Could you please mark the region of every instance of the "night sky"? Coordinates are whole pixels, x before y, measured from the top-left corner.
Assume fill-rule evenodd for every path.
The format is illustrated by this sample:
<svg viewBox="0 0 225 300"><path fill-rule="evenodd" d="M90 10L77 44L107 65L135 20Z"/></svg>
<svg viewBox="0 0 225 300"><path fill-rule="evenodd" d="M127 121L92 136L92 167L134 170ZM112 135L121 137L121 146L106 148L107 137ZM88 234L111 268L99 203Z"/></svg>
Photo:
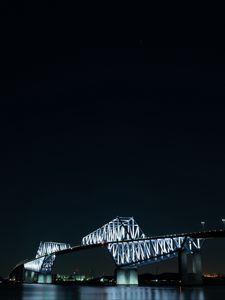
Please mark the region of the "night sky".
<svg viewBox="0 0 225 300"><path fill-rule="evenodd" d="M51 241L66 242L75 245L81 242L82 237L117 216L133 216L147 235L193 231L201 229L200 221L205 220L205 229L222 228L221 218L225 216L225 195L224 186L225 174L224 109L224 80L225 54L223 50L214 48L156 48L149 39L145 39L140 35L134 38L107 40L76 40L75 36L58 34L40 33L38 28L31 32L23 23L12 36L7 35L2 58L0 102L1 145L0 150L0 225L1 244L0 257L0 275L7 275L11 268L23 259L34 257L40 241ZM64 257L57 263L58 271L64 273L76 270L83 272L94 269L98 272L112 273L114 267L109 256L100 250ZM203 262L205 271L225 273L225 263L224 258L225 240L206 242L203 249ZM160 271L176 269L175 263L160 264ZM159 267L152 266L150 272Z"/></svg>

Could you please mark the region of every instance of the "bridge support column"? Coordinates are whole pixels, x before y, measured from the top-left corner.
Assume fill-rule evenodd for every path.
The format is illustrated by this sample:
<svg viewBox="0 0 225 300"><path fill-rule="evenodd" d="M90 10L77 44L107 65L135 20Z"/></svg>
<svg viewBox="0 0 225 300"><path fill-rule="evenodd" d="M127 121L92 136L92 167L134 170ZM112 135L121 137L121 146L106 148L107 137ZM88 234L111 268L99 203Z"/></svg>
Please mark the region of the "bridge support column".
<svg viewBox="0 0 225 300"><path fill-rule="evenodd" d="M47 284L52 283L52 275L50 274L38 274L38 279L37 283L43 284Z"/></svg>
<svg viewBox="0 0 225 300"><path fill-rule="evenodd" d="M200 285L203 283L202 270L202 263L200 250L195 252L191 255L192 259L192 274L188 274L187 261L187 255L184 251L180 251L178 256L179 264L179 272L182 286L183 285Z"/></svg>
<svg viewBox="0 0 225 300"><path fill-rule="evenodd" d="M184 285L188 284L188 277L187 260L187 255L184 251L180 251L178 254L178 258L179 272L180 276L181 284L185 284Z"/></svg>
<svg viewBox="0 0 225 300"><path fill-rule="evenodd" d="M28 283L36 283L38 278L38 274L36 272L28 270L24 270L24 275L23 282Z"/></svg>
<svg viewBox="0 0 225 300"><path fill-rule="evenodd" d="M116 272L116 281L117 285L138 285L138 275L136 267L135 269L117 269Z"/></svg>
<svg viewBox="0 0 225 300"><path fill-rule="evenodd" d="M200 285L203 283L202 268L202 264L201 255L200 251L197 251L193 253L192 258L192 270L194 274L193 279L193 284Z"/></svg>

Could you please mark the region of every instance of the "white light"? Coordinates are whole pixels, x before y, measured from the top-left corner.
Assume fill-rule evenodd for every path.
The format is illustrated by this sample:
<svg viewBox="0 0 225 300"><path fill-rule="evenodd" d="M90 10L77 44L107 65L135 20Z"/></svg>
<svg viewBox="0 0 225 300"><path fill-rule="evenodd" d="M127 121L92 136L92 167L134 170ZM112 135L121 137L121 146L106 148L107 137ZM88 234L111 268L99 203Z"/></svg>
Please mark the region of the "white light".
<svg viewBox="0 0 225 300"><path fill-rule="evenodd" d="M104 242L108 243L107 247L117 266L130 265L136 266L136 265L153 263L176 256L178 252L178 250L184 247L186 251L190 252L196 249L199 249L199 239L176 235L172 237L168 237L155 239L147 238L133 218L118 217L83 238L82 243L83 246L87 245L100 244ZM145 236L144 240L140 239Z"/></svg>
<svg viewBox="0 0 225 300"><path fill-rule="evenodd" d="M24 264L24 269L29 270L37 272L51 273L52 267L55 260L55 256L53 253L70 248L69 244L53 242L40 242L40 243L35 259L29 262ZM50 255L50 254L52 254L54 255Z"/></svg>

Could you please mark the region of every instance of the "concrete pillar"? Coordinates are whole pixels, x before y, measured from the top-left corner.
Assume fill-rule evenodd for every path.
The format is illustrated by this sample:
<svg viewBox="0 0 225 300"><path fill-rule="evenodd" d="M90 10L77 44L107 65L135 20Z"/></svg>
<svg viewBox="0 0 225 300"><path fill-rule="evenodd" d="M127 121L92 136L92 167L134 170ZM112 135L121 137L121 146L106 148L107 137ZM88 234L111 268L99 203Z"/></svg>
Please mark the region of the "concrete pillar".
<svg viewBox="0 0 225 300"><path fill-rule="evenodd" d="M36 281L40 284L47 284L52 283L52 275L50 274L38 274L38 281Z"/></svg>
<svg viewBox="0 0 225 300"><path fill-rule="evenodd" d="M201 255L200 251L197 251L193 253L192 258L192 270L194 274L193 279L193 284L200 285L203 283L202 268L202 264Z"/></svg>
<svg viewBox="0 0 225 300"><path fill-rule="evenodd" d="M24 275L23 282L28 283L33 283L37 282L37 273L36 273L33 271L28 270L24 270Z"/></svg>
<svg viewBox="0 0 225 300"><path fill-rule="evenodd" d="M178 260L179 272L180 276L181 284L188 284L188 272L187 261L188 263L187 258L187 252L186 254L183 250L179 251L178 256Z"/></svg>
<svg viewBox="0 0 225 300"><path fill-rule="evenodd" d="M116 281L117 285L138 285L138 276L137 269L117 269L116 272Z"/></svg>

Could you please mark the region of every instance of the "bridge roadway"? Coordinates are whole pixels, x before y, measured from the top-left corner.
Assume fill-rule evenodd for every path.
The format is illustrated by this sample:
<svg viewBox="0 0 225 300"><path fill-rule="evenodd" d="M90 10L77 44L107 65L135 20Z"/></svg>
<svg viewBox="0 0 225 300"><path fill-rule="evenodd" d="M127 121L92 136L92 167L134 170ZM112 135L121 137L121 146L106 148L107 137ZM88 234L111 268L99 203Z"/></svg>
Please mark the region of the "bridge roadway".
<svg viewBox="0 0 225 300"><path fill-rule="evenodd" d="M51 254L48 255L56 255L56 256L61 255L68 254L73 252L85 250L95 248L105 247L109 244L116 243L126 243L134 241L154 240L161 239L169 238L182 237L188 237L205 239L218 238L224 238L225 236L225 229L221 229L219 230L214 230L204 231L185 233L176 234L162 235L149 237L145 236L145 237L133 240L132 239L119 241L107 242L102 243L98 244L88 245L79 245L73 246L69 248L51 253ZM22 264L35 260L33 257L32 259L21 262L21 264L24 263ZM36 259L39 259L43 257L46 257L47 255L42 255L44 256L40 256Z"/></svg>

